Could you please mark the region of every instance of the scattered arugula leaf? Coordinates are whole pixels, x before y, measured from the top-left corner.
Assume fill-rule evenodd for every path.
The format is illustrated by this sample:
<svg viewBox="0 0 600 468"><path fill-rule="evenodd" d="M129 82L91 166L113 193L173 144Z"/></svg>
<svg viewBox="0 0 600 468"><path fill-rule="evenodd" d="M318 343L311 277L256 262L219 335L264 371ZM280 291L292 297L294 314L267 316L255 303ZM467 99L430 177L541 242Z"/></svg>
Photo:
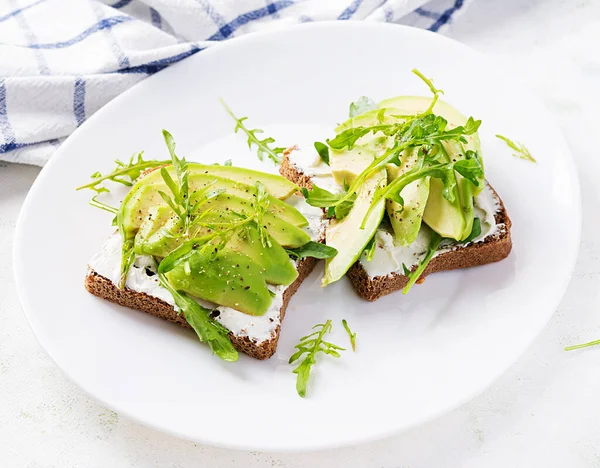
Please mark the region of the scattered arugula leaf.
<svg viewBox="0 0 600 468"><path fill-rule="evenodd" d="M375 252L376 246L375 236L373 236L369 241L363 251L364 251L365 255L367 261L372 261Z"/></svg>
<svg viewBox="0 0 600 468"><path fill-rule="evenodd" d="M99 197L100 193L98 193L90 200L89 204L94 207L98 208L113 214L117 214L118 210L118 208L113 207L98 200L98 195Z"/></svg>
<svg viewBox="0 0 600 468"><path fill-rule="evenodd" d="M201 341L207 343L210 347L213 353L225 361L233 362L238 360L238 353L233 346L228 336L229 331L210 316L211 310L203 307L193 299L183 292L175 290L168 280L164 273L158 273L160 284L171 293L177 306L181 309L187 322L191 325Z"/></svg>
<svg viewBox="0 0 600 468"><path fill-rule="evenodd" d="M166 164L170 164L171 161L143 160L143 151L131 156L130 160L126 162L115 160L116 168L110 173L103 175L99 172L92 174L92 181L89 183L76 188L76 190L89 189L96 191L98 193L109 192L108 189L99 185L104 181L112 181L130 187L134 182L145 170Z"/></svg>
<svg viewBox="0 0 600 468"><path fill-rule="evenodd" d="M600 340L597 340L585 343L576 345L572 345L564 348L565 351L569 351L579 349L600 345Z"/></svg>
<svg viewBox="0 0 600 468"><path fill-rule="evenodd" d="M292 249L285 249L288 255L297 259L302 259L307 257L311 257L319 259L325 259L334 257L338 253L336 249L332 247L318 242L311 241L300 247Z"/></svg>
<svg viewBox="0 0 600 468"><path fill-rule="evenodd" d="M338 352L346 349L332 343L324 341L324 336L332 330L331 320L327 320L324 324L318 324L313 327L314 332L301 338L299 343L294 347L298 350L290 357L289 362L291 364L298 360L302 355L307 354L300 364L294 369L293 373L297 374L296 387L298 393L303 399L306 395L307 386L312 366L316 363L316 355L320 352L339 358L341 354Z"/></svg>
<svg viewBox="0 0 600 468"><path fill-rule="evenodd" d="M286 148L280 147L271 148L269 145L276 142L273 138L267 137L261 140L257 135L265 132L261 129L248 129L243 122L249 118L245 117L238 118L224 101L223 99L220 99L221 103L225 108L232 118L236 121L236 125L234 131L236 134L240 129L246 134L248 146L251 150L253 143L256 147L257 155L260 161L263 161L265 155L269 157L275 164L280 164L282 160L282 154Z"/></svg>
<svg viewBox="0 0 600 468"><path fill-rule="evenodd" d="M511 139L499 134L494 135L500 139L504 141L509 147L516 152L512 155L521 159L536 163L536 161L531 155L529 151L525 146L525 145L519 142L514 143Z"/></svg>
<svg viewBox="0 0 600 468"><path fill-rule="evenodd" d="M377 109L377 103L371 99L365 96L361 96L355 101L350 104L349 109L349 117L353 118L371 110Z"/></svg>
<svg viewBox="0 0 600 468"><path fill-rule="evenodd" d="M420 262L417 268L414 272L409 272L409 280L406 286L402 291L403 294L407 294L415 283L417 282L428 265L436 252L443 238L437 233L433 232L433 233L427 252L425 256Z"/></svg>
<svg viewBox="0 0 600 468"><path fill-rule="evenodd" d="M323 143L318 141L316 141L315 143L314 141L314 146L321 159L325 164L329 166L330 164L329 147Z"/></svg>
<svg viewBox="0 0 600 468"><path fill-rule="evenodd" d="M355 353L356 349L356 333L353 333L349 327L348 323L347 323L346 319L342 319L342 324L349 336L352 349Z"/></svg>

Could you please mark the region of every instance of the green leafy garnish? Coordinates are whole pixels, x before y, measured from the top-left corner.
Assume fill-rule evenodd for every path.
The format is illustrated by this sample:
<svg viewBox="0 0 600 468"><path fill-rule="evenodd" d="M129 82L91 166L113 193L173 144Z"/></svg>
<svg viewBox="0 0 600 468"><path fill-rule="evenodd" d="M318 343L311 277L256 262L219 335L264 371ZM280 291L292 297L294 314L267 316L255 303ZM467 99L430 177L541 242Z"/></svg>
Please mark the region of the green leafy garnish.
<svg viewBox="0 0 600 468"><path fill-rule="evenodd" d="M297 374L296 387L298 393L303 399L306 395L307 385L309 379L312 366L316 363L316 355L320 352L339 358L340 356L339 352L346 349L332 343L324 341L324 336L332 330L331 320L327 320L325 324L318 324L313 327L314 332L300 339L300 343L294 347L298 350L289 358L289 363L291 364L298 360L302 355L307 354L300 364L294 369L293 373Z"/></svg>
<svg viewBox="0 0 600 468"><path fill-rule="evenodd" d="M113 207L98 200L98 197L100 193L98 193L90 200L89 204L94 207L98 208L113 214L117 214L118 210L118 208Z"/></svg>
<svg viewBox="0 0 600 468"><path fill-rule="evenodd" d="M337 253L337 250L334 248L318 242L311 241L300 247L292 249L285 249L288 254L292 257L298 259L302 259L307 257L311 257L319 259L325 259L334 257Z"/></svg>
<svg viewBox="0 0 600 468"><path fill-rule="evenodd" d="M342 319L342 324L349 336L351 344L352 349L355 353L356 349L356 333L353 333L349 327L348 323L347 323L346 319Z"/></svg>
<svg viewBox="0 0 600 468"><path fill-rule="evenodd" d="M327 208L327 216L330 217L334 216L338 219L345 217L349 212L353 204L356 197L355 194L351 196L343 203L339 203L340 199L346 195L342 194L334 194L313 184L310 192L307 188L302 188L302 192L308 204L312 206L323 208Z"/></svg>
<svg viewBox="0 0 600 468"><path fill-rule="evenodd" d="M314 146L321 159L325 164L329 166L330 165L329 148L328 146L321 142L316 141L315 143L314 141Z"/></svg>
<svg viewBox="0 0 600 468"><path fill-rule="evenodd" d="M361 96L358 100L351 103L349 107L349 117L352 118L371 110L377 109L377 104L371 99L365 96Z"/></svg>
<svg viewBox="0 0 600 468"><path fill-rule="evenodd" d="M203 307L193 299L183 292L175 290L163 273L158 273L161 286L168 290L174 298L176 304L184 314L185 319L193 328L201 341L207 343L210 347L213 353L223 360L231 362L238 360L238 353L233 346L228 336L229 331L210 316L211 310Z"/></svg>
<svg viewBox="0 0 600 468"><path fill-rule="evenodd" d="M500 139L504 141L509 147L515 151L514 156L531 162L536 163L536 161L531 155L528 149L522 143L518 142L516 143L504 136L499 134L494 135Z"/></svg>
<svg viewBox="0 0 600 468"><path fill-rule="evenodd" d="M465 239L460 242L465 244L471 242L481 234L481 222L479 218L475 217L473 221L473 225L472 230L469 236Z"/></svg>
<svg viewBox="0 0 600 468"><path fill-rule="evenodd" d="M276 142L273 138L267 137L261 140L257 135L264 132L262 129L248 129L243 122L249 118L245 117L238 118L223 100L221 99L222 104L230 115L236 122L236 125L234 131L236 134L240 129L246 134L248 146L251 150L253 143L256 147L257 155L260 161L263 161L265 155L269 157L275 164L280 164L282 160L282 154L286 148L280 147L271 148L271 144Z"/></svg>
<svg viewBox="0 0 600 468"><path fill-rule="evenodd" d="M439 95L445 93L441 90L436 88L433 84L432 80L424 76L420 71L415 68L411 71L420 78L426 83L433 95L432 101L429 107L424 114L430 114L435 106L439 98Z"/></svg>
<svg viewBox="0 0 600 468"><path fill-rule="evenodd" d="M375 236L373 236L369 241L364 249L365 256L367 261L372 261L375 252L376 246Z"/></svg>
<svg viewBox="0 0 600 468"><path fill-rule="evenodd" d="M600 340L597 340L593 341L581 344L569 346L564 348L565 351L569 351L579 349L600 345Z"/></svg>
<svg viewBox="0 0 600 468"><path fill-rule="evenodd" d="M99 185L104 181L109 180L126 186L131 187L136 179L146 170L151 168L170 163L170 161L163 161L151 160L145 161L143 158L143 151L131 156L130 160L126 162L115 160L116 168L109 174L103 175L99 172L92 174L90 183L80 186L75 190L90 189L98 193L109 192L108 189Z"/></svg>
<svg viewBox="0 0 600 468"><path fill-rule="evenodd" d="M427 252L425 256L420 262L417 268L414 272L409 272L408 276L409 280L407 284L403 290L402 289L403 294L407 294L415 283L417 282L425 270L432 259L438 248L443 238L437 233L433 232L433 233Z"/></svg>

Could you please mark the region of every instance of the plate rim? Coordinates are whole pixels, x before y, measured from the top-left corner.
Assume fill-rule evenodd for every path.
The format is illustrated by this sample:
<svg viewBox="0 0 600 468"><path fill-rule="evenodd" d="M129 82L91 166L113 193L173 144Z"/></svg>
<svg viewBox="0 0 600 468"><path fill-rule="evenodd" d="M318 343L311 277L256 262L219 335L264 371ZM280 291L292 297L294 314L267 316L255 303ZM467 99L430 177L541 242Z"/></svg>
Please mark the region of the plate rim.
<svg viewBox="0 0 600 468"><path fill-rule="evenodd" d="M487 390L515 364L531 347L553 316L556 309L550 313L532 336L528 344L503 366L499 366L494 378L481 387L464 394L463 398L446 405L441 409L409 424L370 432L367 436L356 435L341 442L314 444L309 445L293 444L288 445L263 443L259 446L213 439L209 436L199 437L181 432L142 418L130 412L127 407L113 402L109 403L86 386L79 383L76 377L63 368L39 338L38 332L30 317L30 305L24 291L24 273L19 262L19 253L23 247L21 243L24 219L42 183L48 176L51 167L69 151L74 135L78 134L80 128L86 128L106 113L110 111L144 82L154 79L159 72L148 77L125 91L103 106L71 133L42 169L29 190L21 207L16 224L12 256L15 285L21 308L34 335L44 351L67 378L95 401L144 426L176 437L216 447L237 450L248 450L280 453L317 451L368 443L402 433L424 425L462 406ZM484 62L491 62L491 58L475 49L455 39L420 28L400 24L359 21L323 21L292 25L288 27L250 33L221 42L168 67L176 70L189 60L198 60L194 57L217 53L223 48L231 48L260 37L285 35L292 30L304 29L353 28L358 30L367 29L402 29L411 34L420 34L424 36L437 36L437 40L449 42L477 56ZM560 135L552 135L565 150L560 152L565 162L573 188L576 223L572 227L576 244L569 262L568 279L560 291L557 307L562 300L571 282L579 253L582 227L582 204L581 187L574 157L562 129L543 101L525 85L509 74L507 80L525 91L529 98L542 108L560 131Z"/></svg>

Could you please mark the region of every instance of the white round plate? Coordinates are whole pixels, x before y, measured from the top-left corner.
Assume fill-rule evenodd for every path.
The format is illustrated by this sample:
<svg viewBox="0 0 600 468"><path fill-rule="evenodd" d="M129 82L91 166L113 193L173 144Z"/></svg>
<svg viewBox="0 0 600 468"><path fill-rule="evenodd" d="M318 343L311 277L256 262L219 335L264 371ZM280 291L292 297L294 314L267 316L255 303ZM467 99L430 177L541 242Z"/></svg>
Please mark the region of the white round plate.
<svg viewBox="0 0 600 468"><path fill-rule="evenodd" d="M560 131L543 106L506 75L500 67L464 45L426 31L393 25L339 22L307 25L235 39L200 53L149 78L99 111L65 142L39 176L25 202L18 225L15 248L15 273L22 306L41 345L72 380L110 408L149 426L199 442L232 448L278 451L321 449L373 440L430 420L474 397L498 377L522 354L551 317L567 286L577 253L580 233L580 195L573 162ZM321 267L305 281L288 309L276 355L264 363L242 356L237 363L221 363L189 332L145 314L117 306L88 294L82 285L87 262L111 232L110 215L87 205L91 194L73 190L97 170L110 171L114 157L122 159L143 148L147 157L163 159L168 156L159 130L166 128L177 138L179 153L210 162L226 157L233 140L241 158L251 163L256 157L246 149L243 135L232 136L233 122L219 103L220 96L253 127L270 128L281 146L295 144L293 129L315 124L331 130L320 139L331 137L335 123L345 119L349 103L363 94L377 100L402 94L428 94L426 86L409 71L415 66L446 92L444 99L466 114L483 120L481 134L487 177L503 199L513 222L513 253L503 262L473 269L432 275L406 297L397 292L370 304L358 298L345 279L326 289L319 288ZM347 350L339 360L325 356L315 367L306 400L295 393L295 376L287 362L295 343L317 323L333 319L332 342L348 346L348 338L339 321L345 317L358 336L356 353ZM535 165L511 156L511 150L493 136L498 132L525 143L539 162ZM229 144L211 144L209 152L197 150L221 137Z"/></svg>

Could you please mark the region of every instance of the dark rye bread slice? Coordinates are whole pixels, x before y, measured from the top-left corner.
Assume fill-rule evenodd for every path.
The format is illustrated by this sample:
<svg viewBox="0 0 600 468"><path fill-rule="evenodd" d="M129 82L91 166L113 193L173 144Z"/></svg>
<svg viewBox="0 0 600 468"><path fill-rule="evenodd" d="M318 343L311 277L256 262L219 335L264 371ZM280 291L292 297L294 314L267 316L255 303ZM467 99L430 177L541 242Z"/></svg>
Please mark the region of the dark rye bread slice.
<svg viewBox="0 0 600 468"><path fill-rule="evenodd" d="M512 224L502 201L494 189L490 186L501 207L495 215L496 224L500 227L497 233L488 237L481 242L461 246L442 253L433 258L422 275L421 279L432 273L443 271L466 268L497 262L507 257L512 250L511 231ZM404 288L408 282L408 277L400 273L393 273L383 276L370 276L358 260L348 271L347 275L358 295L369 301L374 301L381 297ZM284 154L280 171L282 175L302 187L311 188L312 184L311 179L292 163L289 158L290 150ZM414 265L413 270L418 267Z"/></svg>
<svg viewBox="0 0 600 468"><path fill-rule="evenodd" d="M175 310L173 306L160 299L150 295L127 288L121 289L111 281L93 270L89 269L85 279L85 288L91 293L101 298L123 306L145 312L160 318L167 320L185 328L191 329L183 315ZM229 337L235 349L259 360L268 359L275 353L280 335L280 325L278 325L269 338L259 343L247 336L237 335L230 332ZM298 278L283 292L283 303L280 309L280 323L282 322L290 300L306 277L311 273L317 262L315 258L309 257L297 262Z"/></svg>

